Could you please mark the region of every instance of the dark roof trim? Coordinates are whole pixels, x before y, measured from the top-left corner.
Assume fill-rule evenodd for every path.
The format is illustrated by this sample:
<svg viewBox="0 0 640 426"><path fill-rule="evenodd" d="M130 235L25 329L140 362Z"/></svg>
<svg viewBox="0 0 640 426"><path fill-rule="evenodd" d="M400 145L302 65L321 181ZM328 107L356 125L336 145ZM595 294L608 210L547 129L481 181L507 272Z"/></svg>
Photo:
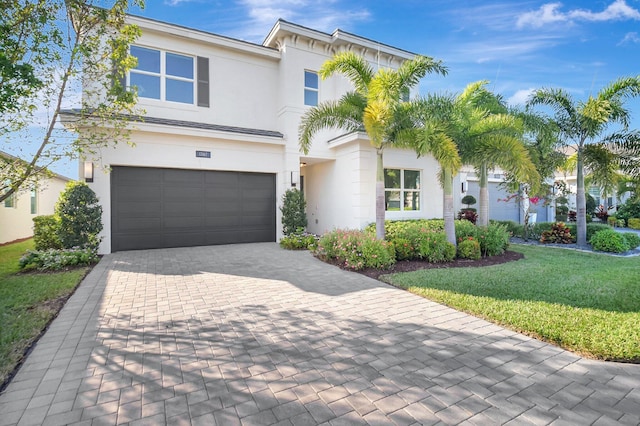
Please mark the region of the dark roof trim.
<svg viewBox="0 0 640 426"><path fill-rule="evenodd" d="M146 116L139 116L123 115L121 118L128 121L169 126L216 131L240 134L278 138L282 139L284 136L281 132L261 129L256 129L240 127L212 124L189 121L169 119ZM81 111L77 109L70 109L61 111L63 114L76 115L80 115Z"/></svg>

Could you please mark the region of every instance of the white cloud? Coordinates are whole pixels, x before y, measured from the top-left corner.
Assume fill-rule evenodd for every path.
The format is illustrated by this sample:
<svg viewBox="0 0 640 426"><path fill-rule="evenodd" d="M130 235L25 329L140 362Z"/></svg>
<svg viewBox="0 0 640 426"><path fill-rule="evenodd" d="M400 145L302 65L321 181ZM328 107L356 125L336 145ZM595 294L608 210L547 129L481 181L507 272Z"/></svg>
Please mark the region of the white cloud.
<svg viewBox="0 0 640 426"><path fill-rule="evenodd" d="M624 38L617 44L620 45L630 43L640 43L640 37L638 33L636 32L630 32L624 35Z"/></svg>
<svg viewBox="0 0 640 426"><path fill-rule="evenodd" d="M576 9L565 12L561 12L562 3L549 3L542 5L539 9L521 14L517 18L516 24L518 28L528 27L539 28L547 24L559 22L568 22L581 21L600 22L622 20L640 20L640 11L628 5L625 0L616 0L600 12L594 12L590 10L582 9Z"/></svg>
<svg viewBox="0 0 640 426"><path fill-rule="evenodd" d="M246 9L250 19L234 32L233 36L260 43L278 19L284 19L305 26L327 32L331 32L338 28L348 29L355 23L368 20L371 16L370 12L365 9L344 10L336 0L331 0L320 2L309 0L242 0L238 3Z"/></svg>
<svg viewBox="0 0 640 426"><path fill-rule="evenodd" d="M512 96L507 99L507 103L513 106L520 105L524 105L530 96L536 89L532 88L522 89L515 92Z"/></svg>
<svg viewBox="0 0 640 426"><path fill-rule="evenodd" d="M540 7L537 11L527 12L518 16L516 24L518 28L529 26L536 28L541 27L549 23L567 21L567 16L557 10L561 7L561 3L549 3Z"/></svg>

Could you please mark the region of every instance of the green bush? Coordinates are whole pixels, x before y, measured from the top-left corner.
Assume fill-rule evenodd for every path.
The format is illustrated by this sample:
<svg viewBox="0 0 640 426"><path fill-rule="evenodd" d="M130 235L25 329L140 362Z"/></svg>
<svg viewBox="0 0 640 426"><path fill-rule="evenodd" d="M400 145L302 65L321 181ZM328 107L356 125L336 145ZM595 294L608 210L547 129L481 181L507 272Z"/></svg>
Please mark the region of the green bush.
<svg viewBox="0 0 640 426"><path fill-rule="evenodd" d="M314 250L317 246L318 238L316 235L305 232L299 227L298 231L289 235L285 235L280 241L280 246L285 249L292 250Z"/></svg>
<svg viewBox="0 0 640 426"><path fill-rule="evenodd" d="M73 247L88 248L97 248L99 241L98 235L102 229L102 208L98 203L98 199L93 191L85 183L73 181L67 184L65 190L60 196L55 208L56 214L60 219L59 236L63 247L68 249Z"/></svg>
<svg viewBox="0 0 640 426"><path fill-rule="evenodd" d="M21 257L19 264L21 269L35 269L43 271L58 270L68 267L92 264L98 262L98 257L95 251L91 248L75 248L71 249L52 249L41 251L37 251L28 250L26 254Z"/></svg>
<svg viewBox="0 0 640 426"><path fill-rule="evenodd" d="M426 232L431 231L444 231L444 219L417 219L415 220L397 220L399 221L389 220L385 221L385 238L390 241L397 237L402 237L408 229L412 232L416 229ZM375 235L376 231L376 224L374 223L368 225L365 229L366 232Z"/></svg>
<svg viewBox="0 0 640 426"><path fill-rule="evenodd" d="M429 262L434 263L451 261L456 257L456 249L455 245L447 241L446 235L442 232L429 232L424 240L420 244L418 247L419 256Z"/></svg>
<svg viewBox="0 0 640 426"><path fill-rule="evenodd" d="M34 239L35 249L39 251L51 249L62 249L62 243L59 236L59 232L60 222L58 217L54 215L45 215L41 216L33 217L34 227Z"/></svg>
<svg viewBox="0 0 640 426"><path fill-rule="evenodd" d="M282 213L281 222L283 226L283 232L285 236L291 235L297 233L299 229L305 229L307 225L306 206L306 202L302 192L294 188L286 191L282 199L283 204L280 209Z"/></svg>
<svg viewBox="0 0 640 426"><path fill-rule="evenodd" d="M498 224L502 225L506 227L507 232L509 232L511 236L519 237L523 237L524 233L524 226L514 221L509 220L499 221L494 220L490 220L490 224Z"/></svg>
<svg viewBox="0 0 640 426"><path fill-rule="evenodd" d="M469 237L476 238L477 232L477 228L474 224L469 221L465 220L459 220L461 221L456 221L455 226L455 231L456 241L460 241Z"/></svg>
<svg viewBox="0 0 640 426"><path fill-rule="evenodd" d="M543 231L541 237L540 242L544 243L548 243L567 244L573 243L574 239L570 232L570 229L562 222L558 222L553 224L551 230Z"/></svg>
<svg viewBox="0 0 640 426"><path fill-rule="evenodd" d="M630 199L623 204L619 206L616 212L616 217L620 220L624 220L626 226L629 226L627 221L631 218L640 218L640 200L634 201Z"/></svg>
<svg viewBox="0 0 640 426"><path fill-rule="evenodd" d="M607 225L602 223L587 223L587 229L586 238L589 242L595 233L601 230L609 230L612 228ZM566 224L574 238L574 242L577 234L577 226L575 223Z"/></svg>
<svg viewBox="0 0 640 426"><path fill-rule="evenodd" d="M632 232L627 232L622 234L625 238L628 244L630 249L634 249L640 246L640 236Z"/></svg>
<svg viewBox="0 0 640 426"><path fill-rule="evenodd" d="M405 238L398 237L391 241L394 247L396 255L396 260L410 260L416 257L415 249L412 245L411 241Z"/></svg>
<svg viewBox="0 0 640 426"><path fill-rule="evenodd" d="M597 231L589 241L591 244L594 250L606 252L621 253L629 250L629 244L623 235L611 229L603 229L598 231Z"/></svg>
<svg viewBox="0 0 640 426"><path fill-rule="evenodd" d="M551 230L555 222L537 222L530 227L528 233L528 238L536 240L541 240L543 232Z"/></svg>
<svg viewBox="0 0 640 426"><path fill-rule="evenodd" d="M466 207L469 208L469 206L476 204L477 201L475 197L471 195L467 195L463 197L461 201L463 205L464 204L468 206Z"/></svg>
<svg viewBox="0 0 640 426"><path fill-rule="evenodd" d="M613 227L617 226L618 219L617 218L615 215L611 215L607 217L607 225Z"/></svg>
<svg viewBox="0 0 640 426"><path fill-rule="evenodd" d="M640 229L640 218L634 218L636 217L627 219L628 227L632 229Z"/></svg>
<svg viewBox="0 0 640 426"><path fill-rule="evenodd" d="M457 255L459 258L477 260L481 258L481 252L480 243L471 237L467 237L466 239L459 240L457 250Z"/></svg>
<svg viewBox="0 0 640 426"><path fill-rule="evenodd" d="M480 242L481 252L483 256L493 256L503 254L509 246L510 233L507 231L505 226L498 224L489 224L489 227L478 227L478 233L477 240Z"/></svg>
<svg viewBox="0 0 640 426"><path fill-rule="evenodd" d="M322 236L319 241L316 253L323 260L335 261L344 267L350 269L359 270L367 267L371 267L381 269L386 269L395 263L395 251L393 245L386 241L377 240L371 233L353 230L335 230Z"/></svg>

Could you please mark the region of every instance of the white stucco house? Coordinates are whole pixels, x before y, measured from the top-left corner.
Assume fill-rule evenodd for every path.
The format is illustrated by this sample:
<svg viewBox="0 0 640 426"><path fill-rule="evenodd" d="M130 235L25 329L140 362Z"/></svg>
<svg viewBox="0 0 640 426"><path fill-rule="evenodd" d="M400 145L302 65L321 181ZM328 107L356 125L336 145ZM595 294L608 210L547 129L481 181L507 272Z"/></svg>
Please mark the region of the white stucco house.
<svg viewBox="0 0 640 426"><path fill-rule="evenodd" d="M368 59L373 66L395 68L415 54L339 30L329 34L279 20L260 45L145 18L130 16L129 21L141 29L142 35L131 48L131 53L138 58L138 66L127 75L127 84L138 88L139 104L146 112L144 121L135 123L131 137L134 147L121 144L115 149L103 150L100 158L89 159L96 169L90 186L98 195L104 210L101 253L135 249L267 241L277 241L281 236L281 199L286 190L295 187L303 190L307 201L308 231L320 234L336 228L361 228L375 221L375 154L365 134L327 131L317 136L308 155L301 155L298 144L298 128L301 116L317 102L338 98L351 88L347 80L339 76L323 81L316 74L321 65L338 51L351 50ZM442 193L437 178L438 164L430 157L416 158L415 152L389 149L385 153L384 165L388 172L388 219L428 218L442 217ZM102 166L110 166L110 173L100 172Z"/></svg>
<svg viewBox="0 0 640 426"><path fill-rule="evenodd" d="M28 238L33 236L33 217L53 214L56 203L60 195L64 190L66 185L71 179L54 173L51 177L42 180L35 186L27 188L11 195L0 204L0 244ZM22 161L7 153L0 151L0 157L14 161Z"/></svg>

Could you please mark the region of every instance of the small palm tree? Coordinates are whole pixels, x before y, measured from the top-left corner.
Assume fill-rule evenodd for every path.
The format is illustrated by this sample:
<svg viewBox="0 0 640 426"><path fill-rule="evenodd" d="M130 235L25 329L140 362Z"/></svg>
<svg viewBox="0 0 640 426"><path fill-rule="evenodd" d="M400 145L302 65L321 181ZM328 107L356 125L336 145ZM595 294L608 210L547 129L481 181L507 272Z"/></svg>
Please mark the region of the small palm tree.
<svg viewBox="0 0 640 426"><path fill-rule="evenodd" d="M392 134L403 92L414 86L428 73L439 73L444 75L448 72L441 62L425 56L417 56L413 59L405 62L396 70L382 68L375 71L367 60L351 51L337 53L333 58L325 62L319 71L320 78L325 79L337 73L341 74L351 81L354 90L345 94L341 99L324 102L308 110L303 116L299 128L299 146L305 154L309 152L313 137L320 129L337 128L350 132L365 130L377 155L376 180L376 237L384 240L385 201L383 157L384 149L395 144Z"/></svg>
<svg viewBox="0 0 640 426"><path fill-rule="evenodd" d="M577 172L577 192L576 196L577 212L577 245L584 248L587 244L586 235L586 204L584 176L585 147L589 144L599 142L607 145L616 146L627 151L637 150L640 145L637 132L629 132L630 112L624 107L624 102L627 98L640 95L640 76L617 79L610 83L594 96L590 95L586 101L576 101L567 91L560 89L543 88L534 92L528 102L529 107L540 105L552 108L554 115L554 119L566 144L570 144L574 146L577 152L576 168ZM613 124L619 124L623 128L618 132L607 135L603 133Z"/></svg>

